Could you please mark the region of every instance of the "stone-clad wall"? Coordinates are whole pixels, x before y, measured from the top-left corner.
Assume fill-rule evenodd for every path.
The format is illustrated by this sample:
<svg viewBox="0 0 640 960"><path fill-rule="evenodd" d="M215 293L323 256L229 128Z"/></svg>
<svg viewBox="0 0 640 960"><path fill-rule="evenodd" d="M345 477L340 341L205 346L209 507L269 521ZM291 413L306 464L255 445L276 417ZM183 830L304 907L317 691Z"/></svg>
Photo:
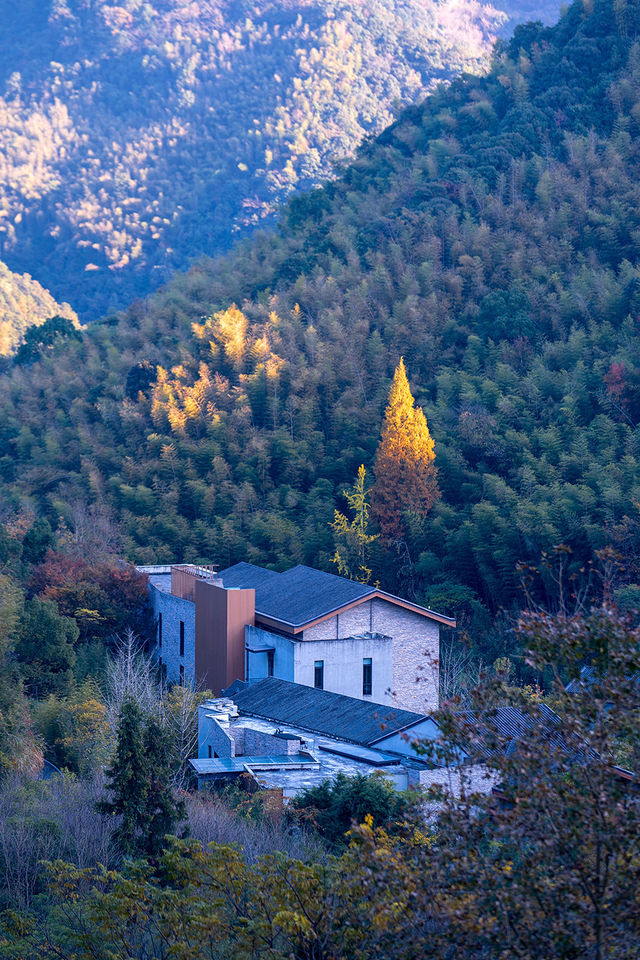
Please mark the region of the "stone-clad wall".
<svg viewBox="0 0 640 960"><path fill-rule="evenodd" d="M155 657L161 661L166 670L166 680L171 683L179 683L180 663L184 666L185 683L193 685L195 677L195 604L152 586L150 586L150 595L157 626L158 614L162 613L162 645L158 645L158 629L156 625L156 638ZM180 621L184 621L184 657L180 658L179 651Z"/></svg>
<svg viewBox="0 0 640 960"><path fill-rule="evenodd" d="M439 707L439 623L435 621L380 598L372 600L373 607L372 618L374 631L388 635L393 638L393 672L392 687L395 705L421 713L428 713Z"/></svg>
<svg viewBox="0 0 640 960"><path fill-rule="evenodd" d="M245 725L244 730L244 755L249 756L270 756L295 755L299 753L301 746L301 740L295 739L283 738L268 732L257 730Z"/></svg>
<svg viewBox="0 0 640 960"><path fill-rule="evenodd" d="M357 606L339 614L303 631L302 639L305 641L312 640L339 639L347 637L360 635L366 632L383 632L375 629L372 624L372 601L367 601Z"/></svg>
<svg viewBox="0 0 640 960"><path fill-rule="evenodd" d="M463 788L466 793L478 793L489 794L499 779L495 771L491 771L482 763L468 765L453 766L428 770L408 769L408 782L410 787L421 787L425 789L435 786L441 787L455 796L459 797Z"/></svg>

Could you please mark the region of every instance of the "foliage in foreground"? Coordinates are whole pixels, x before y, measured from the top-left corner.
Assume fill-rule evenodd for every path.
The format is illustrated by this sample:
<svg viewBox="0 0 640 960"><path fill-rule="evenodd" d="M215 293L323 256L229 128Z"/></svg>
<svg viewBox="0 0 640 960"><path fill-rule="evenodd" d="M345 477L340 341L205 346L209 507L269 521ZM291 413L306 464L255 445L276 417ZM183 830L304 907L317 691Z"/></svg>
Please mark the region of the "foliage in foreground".
<svg viewBox="0 0 640 960"><path fill-rule="evenodd" d="M638 779L614 764L622 749L636 766L640 739L639 667L640 631L613 610L602 608L588 614L553 618L541 613L524 617L520 625L533 668L546 675L560 716L556 725L540 724L539 704L523 702L532 723L510 747L494 722L502 680L478 694L475 715L446 712L440 718L448 736L436 749L438 757L464 749L482 765L497 788L493 794L472 794L462 766L459 792L440 791L430 834L391 837L366 817L341 856L308 863L281 853L249 862L236 847L214 844L206 849L194 842L173 840L154 868L142 862L117 871L85 870L58 861L50 866L53 898L46 924L36 918L14 918L15 943L8 955L71 956L88 960L181 957L286 960L373 960L378 957L483 960L537 960L542 956L581 960L636 960L640 938L640 811ZM566 680L578 681L568 692Z"/></svg>

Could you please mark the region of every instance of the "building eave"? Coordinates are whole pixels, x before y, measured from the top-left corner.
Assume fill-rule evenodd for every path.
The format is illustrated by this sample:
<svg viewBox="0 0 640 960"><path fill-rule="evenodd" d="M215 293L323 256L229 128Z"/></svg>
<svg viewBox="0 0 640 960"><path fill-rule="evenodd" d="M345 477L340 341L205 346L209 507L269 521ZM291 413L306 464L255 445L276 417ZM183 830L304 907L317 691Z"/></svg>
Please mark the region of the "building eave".
<svg viewBox="0 0 640 960"><path fill-rule="evenodd" d="M294 636L323 622L373 599L380 599L452 628L456 628L456 620L431 610L378 589L372 588L371 592L351 602L336 607L316 618L297 624L292 624L256 610L255 615L261 624L274 626Z"/></svg>

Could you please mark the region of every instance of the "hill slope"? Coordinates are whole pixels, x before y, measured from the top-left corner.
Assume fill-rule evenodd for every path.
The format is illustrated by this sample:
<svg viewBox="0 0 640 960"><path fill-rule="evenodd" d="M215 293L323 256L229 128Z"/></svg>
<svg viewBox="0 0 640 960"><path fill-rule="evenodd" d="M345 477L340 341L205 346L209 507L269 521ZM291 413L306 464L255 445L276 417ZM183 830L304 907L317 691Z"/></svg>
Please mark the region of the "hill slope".
<svg viewBox="0 0 640 960"><path fill-rule="evenodd" d="M596 0L588 13L577 2L555 28L522 27L486 78L467 78L410 109L376 141L368 144L338 182L292 201L278 236L260 236L223 260L205 262L152 299L131 308L116 325L99 324L64 353L3 378L0 395L0 469L7 498L27 498L54 521L77 501L101 500L120 519L131 557L139 561L203 559L227 566L237 558L284 565L299 561L330 566L332 511L362 462L371 467L390 378L401 352L434 438L442 498L423 526L416 526L400 554L377 557L375 573L384 583L442 603L477 597L491 609L518 596L517 562L539 563L541 554L564 542L572 551L567 567L577 574L608 544L620 551L621 583L637 577L640 552L640 343L637 333L640 311L640 182L637 175L640 114L639 1L615 10L610 0ZM547 577L549 597L558 587Z"/></svg>
<svg viewBox="0 0 640 960"><path fill-rule="evenodd" d="M5 264L0 261L0 357L9 355L15 351L27 329L35 325L39 325L49 318L58 315L77 322L77 316L67 303L59 304L53 298L43 287L28 274L20 275L11 272Z"/></svg>
<svg viewBox="0 0 640 960"><path fill-rule="evenodd" d="M229 3L225 0L122 2L71 0L0 0L0 128L4 145L0 165L0 254L13 270L31 272L57 297L66 299L88 320L151 290L197 256L227 248L236 236L271 216L275 206L295 190L329 178L335 161L352 153L365 136L380 132L392 119L396 104L414 102L438 80L485 69L497 31L518 19L509 11L473 0L368 0L367 4L336 0L318 4L310 0ZM559 5L556 0L524 5L553 17Z"/></svg>

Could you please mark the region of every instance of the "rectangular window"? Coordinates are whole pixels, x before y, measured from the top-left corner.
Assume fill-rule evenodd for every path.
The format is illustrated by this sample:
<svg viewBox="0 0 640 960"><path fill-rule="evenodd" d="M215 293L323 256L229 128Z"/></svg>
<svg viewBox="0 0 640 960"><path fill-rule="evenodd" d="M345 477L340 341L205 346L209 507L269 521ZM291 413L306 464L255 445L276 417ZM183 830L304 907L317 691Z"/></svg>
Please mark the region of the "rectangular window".
<svg viewBox="0 0 640 960"><path fill-rule="evenodd" d="M184 657L184 622L180 620L180 647L179 651L180 657Z"/></svg>
<svg viewBox="0 0 640 960"><path fill-rule="evenodd" d="M372 658L363 658L363 696L369 696L372 694Z"/></svg>
<svg viewBox="0 0 640 960"><path fill-rule="evenodd" d="M180 664L179 671L179 682L180 686L184 686L184 665Z"/></svg>
<svg viewBox="0 0 640 960"><path fill-rule="evenodd" d="M274 652L274 650L267 651L267 674L270 678L274 676Z"/></svg>
<svg viewBox="0 0 640 960"><path fill-rule="evenodd" d="M210 744L208 747L208 757L210 760L213 756L213 752L212 747Z"/></svg>
<svg viewBox="0 0 640 960"><path fill-rule="evenodd" d="M161 647L162 645L162 613L158 613L158 646Z"/></svg>
<svg viewBox="0 0 640 960"><path fill-rule="evenodd" d="M324 661L320 660L314 662L314 687L318 689L324 689Z"/></svg>

